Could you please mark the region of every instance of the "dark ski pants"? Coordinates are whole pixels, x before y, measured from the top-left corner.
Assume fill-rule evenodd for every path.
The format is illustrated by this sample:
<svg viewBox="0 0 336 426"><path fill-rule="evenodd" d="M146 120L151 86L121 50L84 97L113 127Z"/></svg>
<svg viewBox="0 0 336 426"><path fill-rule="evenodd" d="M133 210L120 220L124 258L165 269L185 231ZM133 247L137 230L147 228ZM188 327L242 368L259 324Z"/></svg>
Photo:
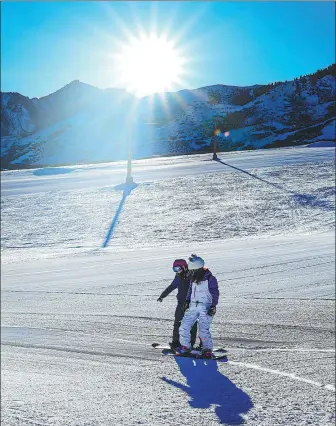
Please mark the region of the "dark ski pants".
<svg viewBox="0 0 336 426"><path fill-rule="evenodd" d="M179 330L181 323L182 320L184 316L183 307L184 303L178 303L178 304L175 311L175 316L173 334L173 342L179 342ZM196 341L197 329L197 320L192 327L190 331L190 335L191 343L192 347L194 345Z"/></svg>

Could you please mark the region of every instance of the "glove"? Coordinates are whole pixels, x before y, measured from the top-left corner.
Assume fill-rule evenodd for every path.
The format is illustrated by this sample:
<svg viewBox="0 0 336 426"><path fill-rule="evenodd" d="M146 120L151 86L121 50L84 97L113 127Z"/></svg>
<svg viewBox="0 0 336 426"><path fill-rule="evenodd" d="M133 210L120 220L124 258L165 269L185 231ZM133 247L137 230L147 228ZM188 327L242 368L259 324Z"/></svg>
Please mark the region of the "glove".
<svg viewBox="0 0 336 426"><path fill-rule="evenodd" d="M208 311L207 314L210 316L214 316L216 312L216 308L215 306L211 306Z"/></svg>
<svg viewBox="0 0 336 426"><path fill-rule="evenodd" d="M185 301L182 308L183 312L184 312L189 308L190 302L191 301Z"/></svg>
<svg viewBox="0 0 336 426"><path fill-rule="evenodd" d="M163 300L162 296L161 298L160 296L157 300L158 302L162 302Z"/></svg>

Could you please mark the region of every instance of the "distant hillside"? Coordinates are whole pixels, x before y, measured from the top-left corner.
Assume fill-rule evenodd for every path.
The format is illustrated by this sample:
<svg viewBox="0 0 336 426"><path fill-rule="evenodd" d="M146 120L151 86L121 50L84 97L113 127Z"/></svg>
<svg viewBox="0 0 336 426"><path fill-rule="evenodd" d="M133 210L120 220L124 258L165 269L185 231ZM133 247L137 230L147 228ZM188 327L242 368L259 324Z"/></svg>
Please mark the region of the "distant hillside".
<svg viewBox="0 0 336 426"><path fill-rule="evenodd" d="M174 93L158 94L138 100L123 90L117 89L102 90L78 81L72 82L54 93L45 97L30 99L18 93L1 93L1 169L62 165L67 164L100 162L127 159L128 139L132 137L134 158L142 158L157 155L179 154L209 151L212 147L214 130L221 130L216 140L221 151L265 148L295 145L321 141L335 141L335 63L327 68L291 81L245 87L219 85L209 86L193 90L184 90Z"/></svg>

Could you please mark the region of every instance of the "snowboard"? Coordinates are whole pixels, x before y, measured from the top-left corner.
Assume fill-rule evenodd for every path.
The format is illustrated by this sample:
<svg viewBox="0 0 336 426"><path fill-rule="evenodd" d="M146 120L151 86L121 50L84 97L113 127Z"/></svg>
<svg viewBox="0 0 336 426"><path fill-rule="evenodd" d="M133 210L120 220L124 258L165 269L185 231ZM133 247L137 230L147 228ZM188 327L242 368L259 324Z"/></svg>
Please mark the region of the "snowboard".
<svg viewBox="0 0 336 426"><path fill-rule="evenodd" d="M156 349L166 350L171 351L171 347L168 345L163 345L159 343L152 343L152 347ZM219 352L223 353L223 354L228 352L227 350L221 347L218 347L213 349L213 352ZM196 352L198 352L197 350Z"/></svg>
<svg viewBox="0 0 336 426"><path fill-rule="evenodd" d="M225 362L228 361L227 353L225 353L218 355L213 354L212 358L203 358L201 352L196 350L192 350L190 353L184 354L177 354L171 349L162 349L162 354L169 356L172 356L181 358L185 358L202 359L206 361L211 360L216 360Z"/></svg>
<svg viewBox="0 0 336 426"><path fill-rule="evenodd" d="M227 356L228 352L223 348L215 348L213 351L214 354L212 358L202 358L201 353L201 352L196 350L192 350L190 353L181 355L180 354L176 354L174 350L173 350L168 346L161 345L157 343L153 343L152 346L156 349L161 349L161 351L163 355L180 357L184 357L197 359L212 360L219 360L224 361L224 362L228 360Z"/></svg>

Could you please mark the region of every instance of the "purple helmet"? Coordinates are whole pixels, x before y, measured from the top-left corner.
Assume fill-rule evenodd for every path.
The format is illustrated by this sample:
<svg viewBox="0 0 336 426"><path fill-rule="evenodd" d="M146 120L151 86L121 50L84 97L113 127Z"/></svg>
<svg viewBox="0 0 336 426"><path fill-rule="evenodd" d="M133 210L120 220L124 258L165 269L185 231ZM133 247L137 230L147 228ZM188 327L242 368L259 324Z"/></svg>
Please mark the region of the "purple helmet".
<svg viewBox="0 0 336 426"><path fill-rule="evenodd" d="M181 259L176 259L173 263L173 268L174 272L180 272L182 270L186 270L188 269L188 265L186 261L187 260Z"/></svg>

